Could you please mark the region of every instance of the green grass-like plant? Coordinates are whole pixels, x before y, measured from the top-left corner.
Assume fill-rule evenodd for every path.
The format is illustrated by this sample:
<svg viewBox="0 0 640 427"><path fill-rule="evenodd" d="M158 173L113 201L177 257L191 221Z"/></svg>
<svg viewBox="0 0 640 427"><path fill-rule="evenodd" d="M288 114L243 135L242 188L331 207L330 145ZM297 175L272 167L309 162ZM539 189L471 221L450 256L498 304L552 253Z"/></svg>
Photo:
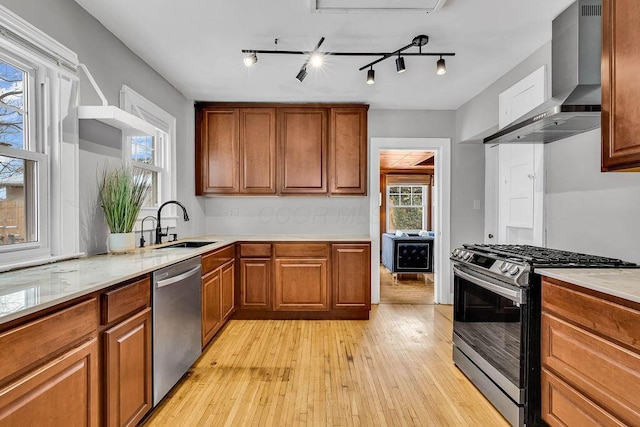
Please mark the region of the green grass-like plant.
<svg viewBox="0 0 640 427"><path fill-rule="evenodd" d="M147 191L147 182L148 176L141 169L135 170L133 166L125 163L118 167L111 169L105 168L99 181L99 201L102 208L111 233L128 233L132 231L134 226Z"/></svg>

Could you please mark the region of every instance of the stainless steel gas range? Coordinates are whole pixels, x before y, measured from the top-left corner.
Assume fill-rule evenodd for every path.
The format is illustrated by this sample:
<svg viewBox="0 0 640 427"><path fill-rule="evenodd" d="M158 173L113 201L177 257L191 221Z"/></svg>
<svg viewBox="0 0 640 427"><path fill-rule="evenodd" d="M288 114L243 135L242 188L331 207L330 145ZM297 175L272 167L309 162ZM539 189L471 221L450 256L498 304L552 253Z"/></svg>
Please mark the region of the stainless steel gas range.
<svg viewBox="0 0 640 427"><path fill-rule="evenodd" d="M478 244L465 246L454 250L450 258L453 263L454 294L453 358L455 363L513 426L533 426L542 424L540 413L540 303L541 277L534 272L539 268L560 267L620 268L637 266L622 260L524 245L490 245Z"/></svg>

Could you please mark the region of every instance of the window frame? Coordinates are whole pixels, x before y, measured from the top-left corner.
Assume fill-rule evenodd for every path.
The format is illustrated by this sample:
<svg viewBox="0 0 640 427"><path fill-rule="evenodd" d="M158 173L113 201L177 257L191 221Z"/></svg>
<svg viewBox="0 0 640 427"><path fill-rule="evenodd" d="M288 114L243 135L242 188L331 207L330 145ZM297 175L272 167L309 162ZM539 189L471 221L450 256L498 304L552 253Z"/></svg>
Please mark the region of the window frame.
<svg viewBox="0 0 640 427"><path fill-rule="evenodd" d="M4 7L0 5L0 59L26 72L28 76L25 82L25 99L29 119L25 123L27 143L24 150L11 147L0 147L0 154L36 162L36 183L31 196L36 199L34 227L37 238L35 242L6 245L0 249L0 271L80 256L79 247L78 162L77 102L78 78L76 73L78 61L76 54Z"/></svg>
<svg viewBox="0 0 640 427"><path fill-rule="evenodd" d="M138 227L144 217L150 215L156 217L159 206L163 203L176 197L177 180L176 167L176 118L154 103L128 86L123 84L120 93L120 108L144 120L157 128L156 134L152 136L159 156L161 165L147 166L132 164L136 167L158 173L158 185L160 189L158 196L158 207L143 207L140 211L137 222ZM173 227L177 226L177 213L175 205L168 205L163 211L163 225ZM137 135L123 131L122 142L122 155L124 161L131 161L132 150L131 137Z"/></svg>
<svg viewBox="0 0 640 427"><path fill-rule="evenodd" d="M421 223L422 228L416 229L402 229L399 231L408 232L418 232L426 229L427 221L428 197L429 185L425 184L409 183L395 183L386 185L386 232L391 233L397 231L397 229L390 229L391 217L391 210L394 208L416 208L414 209L422 208L422 218ZM422 187L422 205L393 205L391 202L391 195L390 188L393 187Z"/></svg>

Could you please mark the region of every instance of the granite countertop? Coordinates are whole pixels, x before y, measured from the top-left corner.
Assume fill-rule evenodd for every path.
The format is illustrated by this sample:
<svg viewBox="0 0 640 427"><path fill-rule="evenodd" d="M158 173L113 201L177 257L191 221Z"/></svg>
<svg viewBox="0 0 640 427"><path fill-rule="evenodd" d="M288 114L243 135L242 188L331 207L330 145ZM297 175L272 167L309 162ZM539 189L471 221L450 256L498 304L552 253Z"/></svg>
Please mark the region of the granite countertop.
<svg viewBox="0 0 640 427"><path fill-rule="evenodd" d="M185 238L178 241L211 241L216 242L197 248L165 248L169 243L159 246L147 247L126 255L100 255L64 261L2 273L0 273L0 324L7 322L38 311L108 287L113 285L154 271L158 269L211 251L241 241L293 242L297 241L358 242L371 242L370 236L354 235L260 235L234 236L208 235L195 238Z"/></svg>
<svg viewBox="0 0 640 427"><path fill-rule="evenodd" d="M635 302L640 303L640 268L617 269L577 268L550 268L546 269L537 269L536 273L545 276L560 280L590 289L625 299Z"/></svg>

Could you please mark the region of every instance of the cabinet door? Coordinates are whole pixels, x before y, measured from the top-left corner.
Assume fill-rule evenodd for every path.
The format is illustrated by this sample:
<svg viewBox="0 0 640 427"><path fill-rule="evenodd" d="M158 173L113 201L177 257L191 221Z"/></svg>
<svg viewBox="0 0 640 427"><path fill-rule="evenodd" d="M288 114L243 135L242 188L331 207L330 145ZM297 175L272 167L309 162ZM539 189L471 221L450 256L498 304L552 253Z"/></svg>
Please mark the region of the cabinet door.
<svg viewBox="0 0 640 427"><path fill-rule="evenodd" d="M105 354L106 426L135 426L152 407L151 368L151 309L147 308L105 332Z"/></svg>
<svg viewBox="0 0 640 427"><path fill-rule="evenodd" d="M221 307L222 319L225 320L233 313L235 307L234 300L234 288L235 266L235 262L233 260L221 267Z"/></svg>
<svg viewBox="0 0 640 427"><path fill-rule="evenodd" d="M316 193L321 194L327 192L327 179L326 175L327 161L327 108L278 108L278 117L279 167L280 171L279 190L282 194Z"/></svg>
<svg viewBox="0 0 640 427"><path fill-rule="evenodd" d="M276 113L274 108L241 108L240 113L240 192L250 194L276 194Z"/></svg>
<svg viewBox="0 0 640 427"><path fill-rule="evenodd" d="M330 118L329 161L330 166L329 177L330 193L335 194L365 195L367 186L367 108L332 108Z"/></svg>
<svg viewBox="0 0 640 427"><path fill-rule="evenodd" d="M333 308L338 309L364 309L369 310L371 301L370 292L371 285L370 274L370 250L368 244L332 244L333 300Z"/></svg>
<svg viewBox="0 0 640 427"><path fill-rule="evenodd" d="M196 133L198 140L196 144L196 195L212 194L239 193L239 172L238 168L239 154L239 110L234 108L228 109L223 108L209 109L205 108L198 111Z"/></svg>
<svg viewBox="0 0 640 427"><path fill-rule="evenodd" d="M254 259L240 259L240 278L241 282L240 297L240 308L243 310L268 310L270 309L271 269L271 258L256 258Z"/></svg>
<svg viewBox="0 0 640 427"><path fill-rule="evenodd" d="M0 389L0 426L98 426L98 349L97 340L95 338L69 351L59 358Z"/></svg>
<svg viewBox="0 0 640 427"><path fill-rule="evenodd" d="M274 311L324 311L329 310L327 270L328 260L324 258L306 259L283 259L276 259L275 290Z"/></svg>
<svg viewBox="0 0 640 427"><path fill-rule="evenodd" d="M221 269L217 269L203 277L202 282L202 343L203 347L209 342L222 325L221 298Z"/></svg>
<svg viewBox="0 0 640 427"><path fill-rule="evenodd" d="M603 0L602 91L602 171L626 169L640 171L640 140L637 136L640 132L640 122L638 118L640 111L640 87L637 75L640 68L640 45L637 41L640 37L640 3L636 0Z"/></svg>

